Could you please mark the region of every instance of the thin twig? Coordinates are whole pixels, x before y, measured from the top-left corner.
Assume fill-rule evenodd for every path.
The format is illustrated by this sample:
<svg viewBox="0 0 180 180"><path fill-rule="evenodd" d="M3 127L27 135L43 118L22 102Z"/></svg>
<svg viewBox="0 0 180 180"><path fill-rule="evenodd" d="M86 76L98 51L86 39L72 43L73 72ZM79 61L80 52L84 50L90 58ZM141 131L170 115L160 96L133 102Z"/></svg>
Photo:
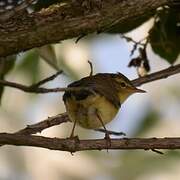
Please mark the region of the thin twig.
<svg viewBox="0 0 180 180"><path fill-rule="evenodd" d="M48 77L40 81L39 82L32 85L30 86L33 87L35 87L33 88L38 87L45 84L46 83L53 80L59 75L63 73L63 71L61 70L51 76Z"/></svg>
<svg viewBox="0 0 180 180"><path fill-rule="evenodd" d="M83 38L87 35L85 34L83 34L78 37L77 38L75 41L76 44Z"/></svg>
<svg viewBox="0 0 180 180"><path fill-rule="evenodd" d="M0 80L0 84L6 86L18 89L25 92L30 93L53 93L57 92L72 91L78 91L84 89L86 89L92 91L92 90L87 88L81 87L80 88L78 87L58 88L60 87L53 88L49 88L37 87L31 86L33 85L28 86L17 83L4 80ZM157 80L161 79L166 78L175 74L176 74L180 73L180 64L174 66L172 66L163 70L153 73L150 74L143 77L142 77L132 80L132 82L135 86L139 86L143 84L151 82Z"/></svg>
<svg viewBox="0 0 180 180"><path fill-rule="evenodd" d="M28 93L34 93L38 94L53 93L59 92L70 91L78 91L84 89L92 91L88 88L82 87L71 87L65 88L67 87L59 88L60 87L53 88L49 88L37 87L31 86L33 85L28 86L21 84L8 81L2 80L0 80L0 84L5 86L14 88Z"/></svg>
<svg viewBox="0 0 180 180"><path fill-rule="evenodd" d="M90 66L90 75L88 76L92 76L93 74L93 65L91 61L89 60L88 59L88 63Z"/></svg>
<svg viewBox="0 0 180 180"><path fill-rule="evenodd" d="M160 151L155 149L151 149L152 151L158 154L163 155L164 153Z"/></svg>
<svg viewBox="0 0 180 180"><path fill-rule="evenodd" d="M143 77L142 77L132 80L132 83L136 86L141 86L143 84L151 82L157 80L169 77L169 76L174 75L180 73L180 64L177 65L173 66L172 66L163 70L153 73L150 74Z"/></svg>
<svg viewBox="0 0 180 180"><path fill-rule="evenodd" d="M132 38L124 35L125 34L120 34L120 37L124 39L128 42L131 42L138 45L144 46L146 44L142 43L142 42L148 38L146 37L138 41L136 41Z"/></svg>

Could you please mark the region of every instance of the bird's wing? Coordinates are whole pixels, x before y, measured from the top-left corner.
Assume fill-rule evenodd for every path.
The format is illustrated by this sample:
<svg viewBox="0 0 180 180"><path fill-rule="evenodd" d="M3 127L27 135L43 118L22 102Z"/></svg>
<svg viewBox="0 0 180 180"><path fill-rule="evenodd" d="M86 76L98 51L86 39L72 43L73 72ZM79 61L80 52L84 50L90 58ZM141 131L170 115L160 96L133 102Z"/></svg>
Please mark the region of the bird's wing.
<svg viewBox="0 0 180 180"><path fill-rule="evenodd" d="M73 96L77 99L75 100L82 100L87 98L88 96L93 95L93 91L103 96L109 101L117 108L119 108L121 104L120 103L117 90L115 88L113 82L111 78L109 78L109 74L105 73L106 74L98 74L94 76L91 76L83 78L80 80L72 83L67 87L82 87L82 89L83 90L75 91L66 91L63 97L64 102L66 99L67 98ZM83 89L84 86L85 89ZM88 89L89 87L89 91Z"/></svg>

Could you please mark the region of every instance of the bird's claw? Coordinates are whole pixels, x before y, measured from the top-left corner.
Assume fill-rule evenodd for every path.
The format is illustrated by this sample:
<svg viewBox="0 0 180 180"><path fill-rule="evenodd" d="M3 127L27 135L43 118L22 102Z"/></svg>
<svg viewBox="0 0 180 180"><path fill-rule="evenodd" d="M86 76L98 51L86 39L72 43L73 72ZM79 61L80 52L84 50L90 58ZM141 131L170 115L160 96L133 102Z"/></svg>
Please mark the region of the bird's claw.
<svg viewBox="0 0 180 180"><path fill-rule="evenodd" d="M108 153L108 150L111 146L111 140L110 136L108 132L106 132L105 135L104 139L106 140L106 145L107 151Z"/></svg>
<svg viewBox="0 0 180 180"><path fill-rule="evenodd" d="M80 141L79 137L77 135L75 136L71 134L69 138L67 139L73 140L77 143L81 142Z"/></svg>

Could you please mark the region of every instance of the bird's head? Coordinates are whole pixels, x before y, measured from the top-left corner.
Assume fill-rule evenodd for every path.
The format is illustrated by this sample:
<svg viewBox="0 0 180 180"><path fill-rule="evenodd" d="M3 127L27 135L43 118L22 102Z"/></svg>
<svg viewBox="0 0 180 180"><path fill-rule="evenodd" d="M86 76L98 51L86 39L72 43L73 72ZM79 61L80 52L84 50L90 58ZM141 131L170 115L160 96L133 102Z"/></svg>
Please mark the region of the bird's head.
<svg viewBox="0 0 180 180"><path fill-rule="evenodd" d="M120 100L121 104L122 103L131 95L135 93L145 93L146 91L139 89L132 84L132 83L127 77L120 73L116 73L118 74L114 74L113 77L115 83L114 84L116 89L117 89Z"/></svg>

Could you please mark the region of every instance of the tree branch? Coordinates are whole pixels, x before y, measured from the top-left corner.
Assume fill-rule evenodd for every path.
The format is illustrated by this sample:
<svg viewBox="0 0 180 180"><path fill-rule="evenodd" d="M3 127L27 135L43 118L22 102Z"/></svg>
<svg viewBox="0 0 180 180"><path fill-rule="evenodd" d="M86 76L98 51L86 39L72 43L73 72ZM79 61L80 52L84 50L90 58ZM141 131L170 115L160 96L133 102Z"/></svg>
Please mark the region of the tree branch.
<svg viewBox="0 0 180 180"><path fill-rule="evenodd" d="M49 117L46 119L42 121L32 125L27 125L27 127L23 129L16 132L15 134L24 135L29 135L39 133L43 130L49 128L53 126L59 125L66 122L70 122L70 121L67 114L65 113L61 114L55 116Z"/></svg>
<svg viewBox="0 0 180 180"><path fill-rule="evenodd" d="M59 125L66 122L71 122L71 121L68 116L67 113L61 113L63 114L59 114L55 116L49 117L46 119L35 124L29 125L27 125L27 127L23 129L16 132L14 133L17 134L26 135L30 135L34 134L39 133L45 129L50 128L50 127ZM93 129L96 131L105 133L107 131L110 135L121 136L126 136L126 134L122 132L118 132L107 130L105 131L104 129Z"/></svg>
<svg viewBox="0 0 180 180"><path fill-rule="evenodd" d="M56 87L58 88L48 88L38 87L37 85L41 84L42 85L43 80L33 85L28 86L17 83L11 82L10 81L0 80L0 85L6 86L18 89L25 92L30 93L50 93L68 91L66 90L73 91L77 91L82 89L84 87L80 88L73 87L71 88L62 88ZM132 80L132 82L135 86L139 86L143 84L151 82L157 80L169 77L170 76L174 75L178 73L180 73L180 64L177 65L173 66L172 66L163 70L153 73L150 74L143 77L138 78L134 80ZM48 81L46 79L51 80L51 78L46 78L45 80L46 83ZM55 75L51 75L54 77ZM57 77L58 72L56 75Z"/></svg>
<svg viewBox="0 0 180 180"><path fill-rule="evenodd" d="M18 15L4 22L0 22L0 57L15 54L32 48L41 46L52 43L56 43L62 40L68 39L95 32L103 32L108 30L117 25L118 25L118 29L123 30L124 27L126 27L126 31L136 27L151 17L155 12L158 7L162 6L171 2L170 0L122 0L102 0L102 5L100 6L93 5L92 7L85 7L77 3L81 0L73 0L67 3L52 6L46 9L41 10L40 12L36 12L29 15L27 14ZM90 0L96 2L98 1L92 0Z"/></svg>
<svg viewBox="0 0 180 180"><path fill-rule="evenodd" d="M136 86L141 86L143 84L158 80L166 78L172 75L174 75L180 73L180 64L174 66L170 66L170 67L160 71L158 71L154 73L152 73L143 77L138 78L134 80L132 80L132 83Z"/></svg>
<svg viewBox="0 0 180 180"><path fill-rule="evenodd" d="M31 89L33 87L38 87L43 85L49 82L50 81L54 80L57 76L63 73L63 71L61 70L51 76L48 77L42 80L37 83L31 85Z"/></svg>
<svg viewBox="0 0 180 180"><path fill-rule="evenodd" d="M63 114L51 117L45 120L35 124L29 125L25 128L17 132L12 134L4 133L0 133L0 142L1 146L4 145L30 146L40 147L55 150L59 150L72 152L88 150L98 150L107 149L107 144L106 140L102 139L94 140L81 140L79 141L75 139L66 139L52 138L30 135L35 134L43 130L53 126L58 125L62 123L70 121L66 113ZM128 139L128 138L121 139L111 139L111 147L108 147L108 149L146 149L144 150L153 149L151 150L158 149L180 149L180 138L149 138L145 139L137 138ZM176 74L180 72L180 65L176 65L168 68L137 79L133 80L134 85L138 86L149 82L164 78L166 78L171 75ZM33 86L26 86L15 83L7 82L5 83L1 83L22 90L29 90L26 92L32 92L28 88ZM55 92L51 89L39 88L38 86L34 86L38 89L37 92L40 92L41 89L46 89L41 92ZM51 80L51 78L47 78L41 81L46 83L48 79ZM59 90L66 90L66 88L59 88ZM49 77L55 77L54 75ZM41 84L40 82L36 84ZM57 88L54 89L57 90Z"/></svg>
<svg viewBox="0 0 180 180"><path fill-rule="evenodd" d="M47 137L31 135L24 135L14 134L4 133L0 133L0 144L2 145L6 145L27 146L31 146L44 148L52 150L56 150L73 152L89 150L100 150L107 149L107 141L104 139L82 140L70 139L51 138ZM146 150L161 149L180 149L180 138L124 138L120 139L111 139L111 145L108 149L112 149L116 150L123 149L142 149Z"/></svg>
<svg viewBox="0 0 180 180"><path fill-rule="evenodd" d="M52 6L39 12L33 13L31 15L25 14L21 16L14 17L7 21L0 22L0 57L9 55L47 44L59 42L61 40L68 39L90 33L108 31L113 26L117 25L122 27L127 25L134 26L133 22L138 22L142 19L144 21L151 17L157 8L170 2L179 2L179 0L133 0L126 0L122 1L114 0L102 0L102 6L95 6L89 9L78 5L73 1L63 5ZM40 147L55 150L67 151L72 152L88 150L98 150L107 149L107 144L105 139L86 140L68 139L52 138L40 136L32 135L50 127L69 121L67 114L65 113L60 115L54 116L33 125L29 125L25 128L12 134L8 133L0 133L0 145L6 145L29 146ZM147 150L152 149L180 149L180 138L125 138L121 139L111 139L111 145L108 149L143 149ZM29 86L7 81L0 80L1 85L12 87L30 93L42 93L57 92L71 90L79 90L79 88L51 88L51 89L40 87L40 86L53 79L59 74L57 74L43 80L33 85ZM135 86L139 86L156 80L168 77L175 74L180 73L180 64L151 74L144 77L138 78L132 81Z"/></svg>

